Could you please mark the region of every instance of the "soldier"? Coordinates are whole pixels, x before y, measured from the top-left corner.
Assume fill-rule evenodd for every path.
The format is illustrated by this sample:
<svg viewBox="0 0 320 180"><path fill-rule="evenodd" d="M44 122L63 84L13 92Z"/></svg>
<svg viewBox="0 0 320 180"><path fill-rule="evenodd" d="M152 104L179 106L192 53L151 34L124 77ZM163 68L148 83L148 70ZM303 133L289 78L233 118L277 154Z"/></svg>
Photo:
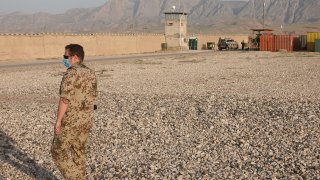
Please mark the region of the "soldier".
<svg viewBox="0 0 320 180"><path fill-rule="evenodd" d="M60 98L57 113L57 117L54 129L54 137L51 149L52 156L55 163L65 179L86 179L86 165L85 148L91 126L92 128L94 117L94 102L97 95L97 80L94 71L93 71L83 64L84 54L83 47L77 44L70 44L65 47L65 53L63 63L68 68L62 79L60 87Z"/></svg>
<svg viewBox="0 0 320 180"><path fill-rule="evenodd" d="M240 49L244 50L244 44L245 44L244 40L242 40L241 45L242 48Z"/></svg>

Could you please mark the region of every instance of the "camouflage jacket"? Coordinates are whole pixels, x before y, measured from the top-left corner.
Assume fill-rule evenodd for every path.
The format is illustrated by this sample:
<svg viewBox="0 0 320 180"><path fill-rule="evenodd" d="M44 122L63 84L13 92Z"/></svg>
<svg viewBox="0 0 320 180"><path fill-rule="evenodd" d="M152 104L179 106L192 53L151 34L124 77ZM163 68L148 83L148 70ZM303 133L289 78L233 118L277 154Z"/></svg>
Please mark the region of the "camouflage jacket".
<svg viewBox="0 0 320 180"><path fill-rule="evenodd" d="M97 80L94 71L93 71L83 64L77 64L67 69L67 70L62 79L59 93L61 98L68 99L69 103L68 108L62 122L63 125L74 125L78 124L79 125L87 122L80 122L83 121L92 121L93 115L93 110L95 99L97 96Z"/></svg>

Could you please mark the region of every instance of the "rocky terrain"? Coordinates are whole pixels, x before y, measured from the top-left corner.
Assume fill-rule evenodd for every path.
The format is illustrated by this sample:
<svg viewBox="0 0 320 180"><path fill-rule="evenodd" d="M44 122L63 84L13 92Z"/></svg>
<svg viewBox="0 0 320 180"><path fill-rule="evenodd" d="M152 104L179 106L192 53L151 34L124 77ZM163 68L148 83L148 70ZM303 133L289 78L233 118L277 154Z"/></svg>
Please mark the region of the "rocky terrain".
<svg viewBox="0 0 320 180"><path fill-rule="evenodd" d="M154 57L138 57L128 60L88 60L87 64L95 70L99 81L99 96L95 122L88 144L88 159L87 163L88 179L263 179L319 179L320 169L320 90L320 54L299 52L295 53L247 52L212 52L197 54L182 54ZM2 66L0 61L1 76L0 83L0 179L61 179L61 175L51 160L50 147L53 136L53 124L57 107L59 82L65 69L62 63L27 66Z"/></svg>

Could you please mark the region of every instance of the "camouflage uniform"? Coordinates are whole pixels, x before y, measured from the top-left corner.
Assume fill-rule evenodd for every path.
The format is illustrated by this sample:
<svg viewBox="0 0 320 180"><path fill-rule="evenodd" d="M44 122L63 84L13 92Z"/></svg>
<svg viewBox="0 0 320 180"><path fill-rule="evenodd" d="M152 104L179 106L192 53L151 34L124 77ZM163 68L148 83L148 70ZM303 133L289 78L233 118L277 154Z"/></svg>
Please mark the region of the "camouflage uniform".
<svg viewBox="0 0 320 180"><path fill-rule="evenodd" d="M88 136L94 120L93 108L95 99L97 95L97 81L94 72L84 65L82 64L76 64L68 69L63 77L60 88L60 97L69 100L68 108L61 122L61 134L54 136L51 151L53 159L61 172L66 179L86 179L85 151L85 147Z"/></svg>

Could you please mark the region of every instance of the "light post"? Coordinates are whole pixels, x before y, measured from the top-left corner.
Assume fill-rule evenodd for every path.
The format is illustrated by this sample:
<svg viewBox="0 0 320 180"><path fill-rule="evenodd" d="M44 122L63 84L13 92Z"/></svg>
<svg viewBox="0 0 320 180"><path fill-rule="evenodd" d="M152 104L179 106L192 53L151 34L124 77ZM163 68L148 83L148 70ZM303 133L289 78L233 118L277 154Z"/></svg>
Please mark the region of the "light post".
<svg viewBox="0 0 320 180"><path fill-rule="evenodd" d="M179 14L179 46L181 51L182 42L181 44L181 33L182 35L181 28L182 28L181 25L181 20L182 16L183 15Z"/></svg>
<svg viewBox="0 0 320 180"><path fill-rule="evenodd" d="M263 5L263 30L265 27L265 5L266 5L264 0Z"/></svg>

